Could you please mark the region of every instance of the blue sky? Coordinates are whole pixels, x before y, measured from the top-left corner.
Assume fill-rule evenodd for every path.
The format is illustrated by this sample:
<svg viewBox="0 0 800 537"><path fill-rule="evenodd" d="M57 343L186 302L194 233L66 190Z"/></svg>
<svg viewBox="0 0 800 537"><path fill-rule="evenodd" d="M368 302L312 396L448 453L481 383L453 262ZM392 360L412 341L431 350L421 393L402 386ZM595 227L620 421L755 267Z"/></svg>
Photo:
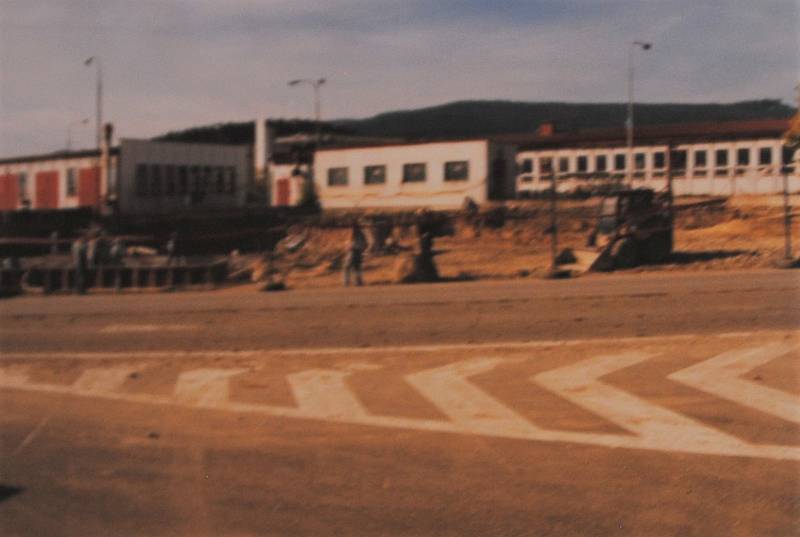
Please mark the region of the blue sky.
<svg viewBox="0 0 800 537"><path fill-rule="evenodd" d="M115 122L118 136L144 137L199 124L267 117L308 117L312 109L310 88L288 88L288 79L325 76L330 81L323 90L323 117L364 117L385 111L432 105L460 99L560 100L619 103L625 99L625 72L628 44L636 38L654 42L654 49L637 56L637 101L703 102L769 98L793 99L798 77L798 4L796 0L563 0L559 1L389 0L0 0L0 156L63 149L68 124L94 115L94 72L81 62L90 55L101 55L105 74L105 119ZM75 126L73 146L92 146L94 138L91 126Z"/></svg>

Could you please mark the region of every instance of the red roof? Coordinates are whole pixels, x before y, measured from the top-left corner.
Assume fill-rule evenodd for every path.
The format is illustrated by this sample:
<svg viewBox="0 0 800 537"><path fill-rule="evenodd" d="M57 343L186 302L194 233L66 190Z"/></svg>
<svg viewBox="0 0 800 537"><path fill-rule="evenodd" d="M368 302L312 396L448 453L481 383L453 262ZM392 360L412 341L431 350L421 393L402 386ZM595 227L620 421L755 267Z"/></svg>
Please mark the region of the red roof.
<svg viewBox="0 0 800 537"><path fill-rule="evenodd" d="M789 127L790 119L761 120L689 123L643 126L635 128L634 135L637 144L658 144L670 142L680 143L721 141L754 138L781 138ZM518 135L520 145L520 149L532 149L562 147L588 147L602 145L623 145L626 140L626 132L624 128L603 128L565 133L557 133L549 136L531 135L523 140L523 135Z"/></svg>

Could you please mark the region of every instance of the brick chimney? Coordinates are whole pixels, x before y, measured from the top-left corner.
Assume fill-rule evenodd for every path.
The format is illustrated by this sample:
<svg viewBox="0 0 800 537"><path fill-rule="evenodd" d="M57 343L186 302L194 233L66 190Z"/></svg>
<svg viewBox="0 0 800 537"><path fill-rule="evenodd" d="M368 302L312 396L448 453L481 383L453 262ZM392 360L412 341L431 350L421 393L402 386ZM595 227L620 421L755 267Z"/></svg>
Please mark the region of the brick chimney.
<svg viewBox="0 0 800 537"><path fill-rule="evenodd" d="M555 125L553 121L548 120L541 122L538 126L536 130L536 135L540 137L547 137L552 136L555 132Z"/></svg>

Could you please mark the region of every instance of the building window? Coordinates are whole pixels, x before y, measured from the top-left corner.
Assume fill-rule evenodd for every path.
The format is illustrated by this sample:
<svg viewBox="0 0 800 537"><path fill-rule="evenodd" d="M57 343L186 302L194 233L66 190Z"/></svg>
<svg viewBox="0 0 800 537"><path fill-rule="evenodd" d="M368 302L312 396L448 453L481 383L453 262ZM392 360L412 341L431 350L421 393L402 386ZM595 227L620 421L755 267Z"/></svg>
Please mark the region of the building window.
<svg viewBox="0 0 800 537"><path fill-rule="evenodd" d="M707 152L704 150L696 150L694 153L694 167L699 168L705 168L707 165Z"/></svg>
<svg viewBox="0 0 800 537"><path fill-rule="evenodd" d="M187 166L178 166L177 170L178 176L178 192L182 195L186 195L189 191L188 170Z"/></svg>
<svg viewBox="0 0 800 537"><path fill-rule="evenodd" d="M728 150L724 149L720 149L715 151L715 162L717 167L727 167L729 162Z"/></svg>
<svg viewBox="0 0 800 537"><path fill-rule="evenodd" d="M737 166L748 166L750 163L750 150L747 148L742 148L737 150Z"/></svg>
<svg viewBox="0 0 800 537"><path fill-rule="evenodd" d="M665 166L665 152L655 152L653 155L653 167L656 169L663 169Z"/></svg>
<svg viewBox="0 0 800 537"><path fill-rule="evenodd" d="M328 177L328 186L346 186L348 183L348 168L344 167L340 167L338 168L330 168L327 173Z"/></svg>
<svg viewBox="0 0 800 537"><path fill-rule="evenodd" d="M201 191L201 177L200 168L197 166L192 166L188 169L190 170L191 182L192 185L191 190L192 194L199 194Z"/></svg>
<svg viewBox="0 0 800 537"><path fill-rule="evenodd" d="M168 196L175 196L176 190L175 165L166 165L165 168L165 194Z"/></svg>
<svg viewBox="0 0 800 537"><path fill-rule="evenodd" d="M201 174L202 179L201 183L202 187L202 191L205 193L209 192L210 188L209 188L212 177L212 169L209 165L202 168L202 176Z"/></svg>
<svg viewBox="0 0 800 537"><path fill-rule="evenodd" d="M469 165L468 161L453 161L444 163L444 181L458 181L467 180L469 175Z"/></svg>
<svg viewBox="0 0 800 537"><path fill-rule="evenodd" d="M568 157L560 157L558 161L558 171L561 173L567 173L570 171L569 166L570 162Z"/></svg>
<svg viewBox="0 0 800 537"><path fill-rule="evenodd" d="M150 192L153 196L157 196L161 194L161 184L162 180L161 171L161 166L155 164L150 167L150 180Z"/></svg>
<svg viewBox="0 0 800 537"><path fill-rule="evenodd" d="M553 171L553 159L549 157L544 157L540 159L540 175L552 175Z"/></svg>
<svg viewBox="0 0 800 537"><path fill-rule="evenodd" d="M607 157L604 155L597 155L595 161L595 171L600 172L605 172L607 169Z"/></svg>
<svg viewBox="0 0 800 537"><path fill-rule="evenodd" d="M585 155L581 155L577 157L577 171L580 173L584 173L588 171L588 157Z"/></svg>
<svg viewBox="0 0 800 537"><path fill-rule="evenodd" d="M522 160L521 173L526 174L532 173L533 169L533 159L529 158L527 158Z"/></svg>
<svg viewBox="0 0 800 537"><path fill-rule="evenodd" d="M370 185L381 184L385 184L386 180L386 165L372 165L364 167L364 184Z"/></svg>
<svg viewBox="0 0 800 537"><path fill-rule="evenodd" d="M646 165L646 157L645 153L635 153L634 158L634 166L636 170L644 170Z"/></svg>
<svg viewBox="0 0 800 537"><path fill-rule="evenodd" d="M226 189L225 180L225 171L223 167L215 167L213 171L214 171L216 187L216 192L220 194L224 193Z"/></svg>
<svg viewBox="0 0 800 537"><path fill-rule="evenodd" d="M626 169L626 154L616 154L614 157L614 169L618 171L622 171Z"/></svg>
<svg viewBox="0 0 800 537"><path fill-rule="evenodd" d="M18 176L18 187L20 195L24 197L27 191L27 172L20 172Z"/></svg>
<svg viewBox="0 0 800 537"><path fill-rule="evenodd" d="M68 168L66 176L66 196L71 197L77 195L77 187L76 168Z"/></svg>
<svg viewBox="0 0 800 537"><path fill-rule="evenodd" d="M147 196L149 192L149 185L148 168L146 164L137 164L136 167L135 176L136 192L138 196Z"/></svg>
<svg viewBox="0 0 800 537"><path fill-rule="evenodd" d="M426 163L411 163L403 165L403 175L402 182L406 183L411 182L422 182L426 181Z"/></svg>
<svg viewBox="0 0 800 537"><path fill-rule="evenodd" d="M670 167L674 170L676 174L680 175L684 174L687 167L688 156L686 150L675 150L671 152L670 159Z"/></svg>
<svg viewBox="0 0 800 537"><path fill-rule="evenodd" d="M795 149L787 146L783 146L782 151L782 164L785 166L791 166L793 163Z"/></svg>
<svg viewBox="0 0 800 537"><path fill-rule="evenodd" d="M772 165L772 148L759 148L759 165Z"/></svg>
<svg viewBox="0 0 800 537"><path fill-rule="evenodd" d="M228 188L227 190L229 194L234 194L237 190L237 171L235 167L229 167L227 171L228 181Z"/></svg>
<svg viewBox="0 0 800 537"><path fill-rule="evenodd" d="M524 183L530 183L533 181L533 177L530 175L525 175L521 176L521 182Z"/></svg>

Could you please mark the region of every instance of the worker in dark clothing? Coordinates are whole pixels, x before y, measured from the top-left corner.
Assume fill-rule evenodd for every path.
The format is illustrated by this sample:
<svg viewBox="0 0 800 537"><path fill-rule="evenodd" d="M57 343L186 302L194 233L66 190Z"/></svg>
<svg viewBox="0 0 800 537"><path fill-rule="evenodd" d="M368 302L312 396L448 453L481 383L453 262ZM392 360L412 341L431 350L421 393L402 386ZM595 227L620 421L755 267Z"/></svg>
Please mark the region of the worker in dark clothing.
<svg viewBox="0 0 800 537"><path fill-rule="evenodd" d="M166 245L167 265L177 264L178 258L177 259L178 237L178 232L172 232Z"/></svg>
<svg viewBox="0 0 800 537"><path fill-rule="evenodd" d="M354 222L352 226L344 266L344 285L349 286L351 278L351 274L355 276L355 283L358 287L363 285L362 271L363 257L364 252L367 246L367 242L364 234L358 223Z"/></svg>
<svg viewBox="0 0 800 537"><path fill-rule="evenodd" d="M83 236L79 236L73 243L72 248L72 256L74 272L74 292L78 294L85 294L86 290L85 283L86 274L88 266L87 247L87 242Z"/></svg>

